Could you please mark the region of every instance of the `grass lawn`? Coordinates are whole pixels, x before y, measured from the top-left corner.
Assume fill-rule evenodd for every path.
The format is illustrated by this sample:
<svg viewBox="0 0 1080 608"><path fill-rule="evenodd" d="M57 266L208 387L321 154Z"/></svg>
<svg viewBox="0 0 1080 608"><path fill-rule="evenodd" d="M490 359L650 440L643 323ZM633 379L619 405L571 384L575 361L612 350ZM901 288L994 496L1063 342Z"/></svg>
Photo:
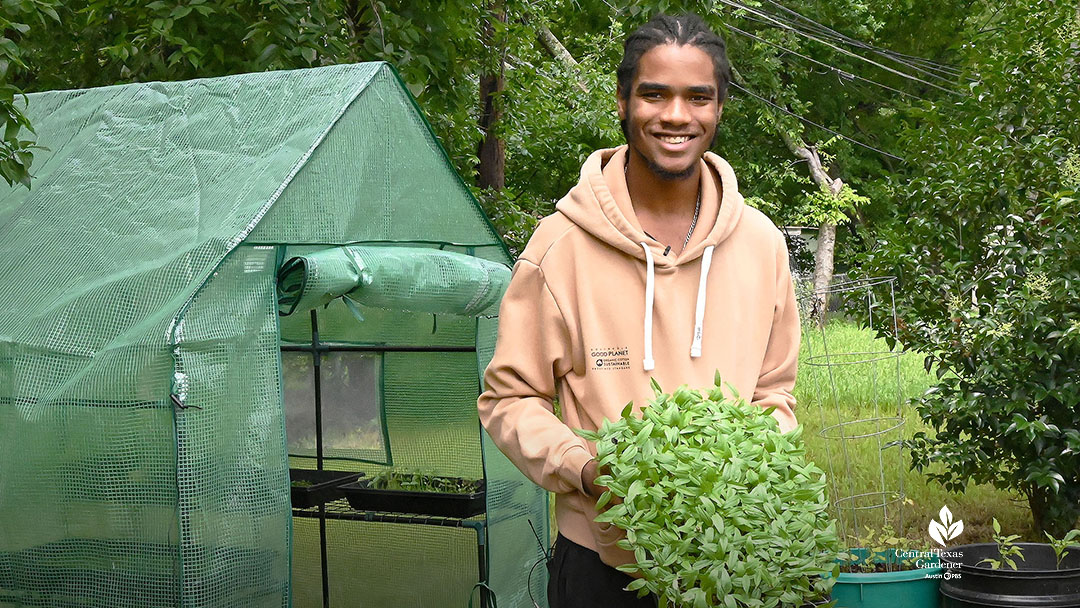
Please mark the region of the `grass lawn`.
<svg viewBox="0 0 1080 608"><path fill-rule="evenodd" d="M926 528L942 507L947 505L956 519L964 521L964 533L951 543L991 542L991 519L996 517L1005 531L1032 539L1030 511L1025 500L989 486L969 485L964 494L952 494L909 469L908 453L896 443L920 430L933 430L922 423L909 399L921 395L932 383L935 377L925 370L921 354L890 351L883 340L874 340L872 333L847 322L831 321L823 330L808 324L804 333L796 391L798 420L803 424L808 455L828 473L831 500L840 500L846 508L839 510L841 530L849 535L868 526L878 529L887 523L913 543L932 544ZM894 496L902 490L906 501Z"/></svg>

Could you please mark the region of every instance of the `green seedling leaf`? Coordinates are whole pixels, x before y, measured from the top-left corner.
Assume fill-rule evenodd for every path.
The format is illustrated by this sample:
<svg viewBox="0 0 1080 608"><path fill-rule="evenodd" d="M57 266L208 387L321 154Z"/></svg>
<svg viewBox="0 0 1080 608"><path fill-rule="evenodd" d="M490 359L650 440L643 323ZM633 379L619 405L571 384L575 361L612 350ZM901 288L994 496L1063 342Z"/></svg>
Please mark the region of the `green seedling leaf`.
<svg viewBox="0 0 1080 608"><path fill-rule="evenodd" d="M612 498L612 494L611 491L604 491L601 495L597 502L596 507L598 510L602 510L608 504L609 504Z"/></svg>

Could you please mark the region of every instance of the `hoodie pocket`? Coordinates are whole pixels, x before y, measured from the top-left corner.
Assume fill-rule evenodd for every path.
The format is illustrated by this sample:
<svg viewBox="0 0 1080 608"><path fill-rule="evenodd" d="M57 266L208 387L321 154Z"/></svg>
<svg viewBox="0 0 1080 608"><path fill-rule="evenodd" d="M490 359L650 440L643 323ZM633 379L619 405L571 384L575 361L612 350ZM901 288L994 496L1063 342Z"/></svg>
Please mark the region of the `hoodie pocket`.
<svg viewBox="0 0 1080 608"><path fill-rule="evenodd" d="M617 542L625 537L624 531L613 524L596 522L594 518L600 515L595 506L597 502L581 493L576 493L568 497L575 508L575 523L585 523L592 542L584 539L579 544L592 546L590 548L598 553L603 563L611 567L633 562L633 553L617 547ZM584 529L579 528L575 524L574 528L584 534Z"/></svg>
<svg viewBox="0 0 1080 608"><path fill-rule="evenodd" d="M591 528L596 544L596 550L602 562L609 566L614 567L635 562L635 558L633 552L618 547L617 543L626 537L623 529L611 524L594 522Z"/></svg>
<svg viewBox="0 0 1080 608"><path fill-rule="evenodd" d="M598 552L602 557L625 551L616 547L616 543L625 537L625 531L613 524L596 522L594 518L590 524L590 530L593 536L597 546ZM596 509L594 501L588 506L591 510L595 518L601 512Z"/></svg>

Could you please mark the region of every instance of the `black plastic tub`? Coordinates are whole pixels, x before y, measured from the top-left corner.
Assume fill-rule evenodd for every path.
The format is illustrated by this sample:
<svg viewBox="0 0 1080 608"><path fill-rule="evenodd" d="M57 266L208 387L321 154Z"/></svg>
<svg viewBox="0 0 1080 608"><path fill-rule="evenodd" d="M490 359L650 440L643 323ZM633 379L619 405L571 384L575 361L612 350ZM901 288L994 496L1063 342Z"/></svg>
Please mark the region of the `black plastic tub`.
<svg viewBox="0 0 1080 608"><path fill-rule="evenodd" d="M486 507L484 482L480 481L475 491L461 494L403 490L377 489L368 487L369 480L362 479L341 487L351 507L356 510L415 514L448 517L465 519L483 513Z"/></svg>
<svg viewBox="0 0 1080 608"><path fill-rule="evenodd" d="M944 608L1022 608L1026 607L1073 608L1080 607L1080 546L1072 546L1058 569L1055 554L1049 545L1042 543L1017 543L1023 552L1024 560L1014 559L1019 570L1014 570L1006 565L996 571L987 564L978 564L984 559L1000 559L997 544L983 543L947 549L949 553L960 553L963 557L941 557L944 565L947 561L949 567L940 587Z"/></svg>
<svg viewBox="0 0 1080 608"><path fill-rule="evenodd" d="M298 469L290 469L290 479L292 483L299 481L304 482L308 485L291 485L291 499L293 508L309 508L339 499L345 496L339 486L356 481L362 474L337 471Z"/></svg>

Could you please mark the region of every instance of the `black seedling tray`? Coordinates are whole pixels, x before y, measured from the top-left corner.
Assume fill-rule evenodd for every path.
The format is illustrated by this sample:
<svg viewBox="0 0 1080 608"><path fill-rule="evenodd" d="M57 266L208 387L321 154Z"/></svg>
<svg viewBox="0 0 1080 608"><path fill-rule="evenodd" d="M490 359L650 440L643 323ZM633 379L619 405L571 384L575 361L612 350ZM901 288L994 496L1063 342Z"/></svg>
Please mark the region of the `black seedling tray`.
<svg viewBox="0 0 1080 608"><path fill-rule="evenodd" d="M352 509L363 511L374 511L439 516L465 519L483 513L486 507L484 482L480 480L478 489L471 493L459 494L403 490L375 489L368 487L369 480L361 479L355 482L346 484L341 487Z"/></svg>
<svg viewBox="0 0 1080 608"><path fill-rule="evenodd" d="M291 486L291 499L293 508L307 508L317 506L341 498L345 495L340 486L357 480L361 474L340 471L297 469L290 469L290 482L301 480L311 482L309 486Z"/></svg>

